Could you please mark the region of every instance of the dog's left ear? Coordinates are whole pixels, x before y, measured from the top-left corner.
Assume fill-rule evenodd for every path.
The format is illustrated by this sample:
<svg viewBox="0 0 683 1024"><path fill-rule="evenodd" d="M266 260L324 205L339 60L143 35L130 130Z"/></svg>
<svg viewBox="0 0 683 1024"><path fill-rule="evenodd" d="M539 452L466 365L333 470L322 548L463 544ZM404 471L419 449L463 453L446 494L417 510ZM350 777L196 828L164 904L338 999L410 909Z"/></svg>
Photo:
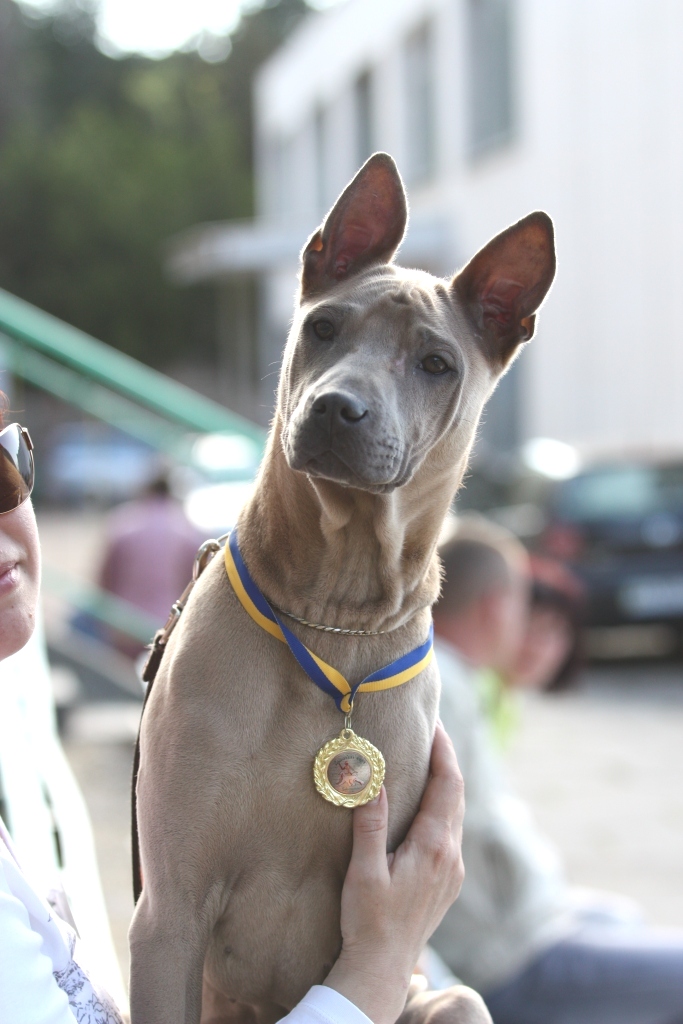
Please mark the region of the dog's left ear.
<svg viewBox="0 0 683 1024"><path fill-rule="evenodd" d="M389 263L404 236L407 220L407 203L404 188L395 162L388 154L377 153L370 157L341 195L321 226L311 237L302 253L301 298L305 299L326 291L340 281L358 273L374 263Z"/></svg>
<svg viewBox="0 0 683 1024"><path fill-rule="evenodd" d="M505 366L521 343L530 339L534 331L536 311L541 304L553 280L556 266L553 225L549 215L539 211L530 214L495 237L453 278L451 286L464 304L479 332L487 355L497 366Z"/></svg>

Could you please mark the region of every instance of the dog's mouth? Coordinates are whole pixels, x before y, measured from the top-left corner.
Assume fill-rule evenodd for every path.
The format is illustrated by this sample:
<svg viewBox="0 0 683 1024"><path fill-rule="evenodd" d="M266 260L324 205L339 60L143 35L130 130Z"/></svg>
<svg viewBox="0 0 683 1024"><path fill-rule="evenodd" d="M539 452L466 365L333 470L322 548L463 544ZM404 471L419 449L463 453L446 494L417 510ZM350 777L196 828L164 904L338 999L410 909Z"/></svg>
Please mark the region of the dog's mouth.
<svg viewBox="0 0 683 1024"><path fill-rule="evenodd" d="M389 493L406 482L409 475L405 473L388 478L373 474L360 472L348 464L344 459L331 449L304 458L288 457L288 461L292 469L304 472L310 476L333 481L343 486L356 488L372 493Z"/></svg>
<svg viewBox="0 0 683 1024"><path fill-rule="evenodd" d="M393 482L377 482L369 480L361 476L352 469L338 456L333 451L329 450L307 460L303 468L308 475L330 480L346 486L372 491L384 492L394 487Z"/></svg>

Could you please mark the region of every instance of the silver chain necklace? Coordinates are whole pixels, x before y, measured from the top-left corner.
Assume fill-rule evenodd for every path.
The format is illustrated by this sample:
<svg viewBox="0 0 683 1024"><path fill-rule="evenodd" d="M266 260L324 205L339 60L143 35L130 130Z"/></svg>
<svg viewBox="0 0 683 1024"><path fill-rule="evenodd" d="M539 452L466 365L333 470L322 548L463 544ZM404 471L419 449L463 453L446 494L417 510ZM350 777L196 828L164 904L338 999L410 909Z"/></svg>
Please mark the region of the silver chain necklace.
<svg viewBox="0 0 683 1024"><path fill-rule="evenodd" d="M346 629L313 623L305 619L284 610L274 605L271 605L277 612L306 626L320 631L342 635L361 636L372 636L383 635L388 631L384 630L373 631L371 630L362 630ZM225 544L230 534L229 532L219 537L217 541L211 542L218 545Z"/></svg>
<svg viewBox="0 0 683 1024"><path fill-rule="evenodd" d="M273 606L277 612L300 623L301 624L314 629L330 633L355 636L375 636L384 634L388 631L383 630L371 631L373 630L347 629L313 623L289 612L275 606Z"/></svg>

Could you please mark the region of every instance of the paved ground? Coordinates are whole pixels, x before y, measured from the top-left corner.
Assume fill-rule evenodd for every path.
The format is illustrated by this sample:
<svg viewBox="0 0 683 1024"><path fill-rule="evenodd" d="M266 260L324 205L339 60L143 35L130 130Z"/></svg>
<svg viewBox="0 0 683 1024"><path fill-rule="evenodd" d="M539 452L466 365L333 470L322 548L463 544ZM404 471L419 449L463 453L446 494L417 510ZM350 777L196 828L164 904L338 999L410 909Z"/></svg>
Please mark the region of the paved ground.
<svg viewBox="0 0 683 1024"><path fill-rule="evenodd" d="M508 759L510 775L518 791L529 801L540 825L562 851L570 880L576 884L601 887L628 894L640 903L651 923L683 925L683 669L653 669L592 673L584 690L567 696L537 697L528 702Z"/></svg>
<svg viewBox="0 0 683 1024"><path fill-rule="evenodd" d="M638 900L653 924L683 924L683 668L652 668L591 672L580 691L561 696L527 699L520 727L506 758L512 783L530 804L540 824L561 850L571 882L622 892ZM81 784L92 815L104 886L122 966L127 970L126 932L132 908L129 872L129 784L135 705L84 707L74 716L64 745ZM97 561L102 525L99 516L42 516L40 527L47 561L77 575L87 575ZM50 602L49 616L59 618L60 605Z"/></svg>

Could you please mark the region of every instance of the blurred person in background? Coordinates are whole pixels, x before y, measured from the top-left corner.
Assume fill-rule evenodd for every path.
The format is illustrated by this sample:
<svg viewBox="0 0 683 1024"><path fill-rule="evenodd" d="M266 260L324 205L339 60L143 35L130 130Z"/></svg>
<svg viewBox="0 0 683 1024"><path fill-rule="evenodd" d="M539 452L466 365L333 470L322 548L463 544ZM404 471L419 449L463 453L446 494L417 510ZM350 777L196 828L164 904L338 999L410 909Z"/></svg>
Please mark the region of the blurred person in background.
<svg viewBox="0 0 683 1024"><path fill-rule="evenodd" d="M441 598L434 610L436 653L442 680L441 719L454 744L465 782L466 802L463 842L466 875L461 894L431 940L431 946L458 977L481 992L496 1024L683 1024L683 930L646 928L634 903L622 897L569 888L556 851L538 831L526 806L507 789L497 757L486 704L499 719L507 688L557 689L570 683L579 661L578 621L580 593L561 567L545 562L533 566L523 546L512 535L476 516L458 519L440 549L445 575Z"/></svg>
<svg viewBox="0 0 683 1024"><path fill-rule="evenodd" d="M524 599L520 607L525 622L520 632L510 633L509 653L501 659L491 657L478 669L476 682L480 703L496 744L501 749L505 748L518 722L518 697L521 690L558 692L574 686L583 663L583 644L582 619L584 594L582 584L562 563L534 555L530 557L513 539L500 532L498 538L512 540L511 554L516 552L524 569ZM496 528L475 517L461 523L461 538L466 529L490 532ZM475 608L473 618L478 618Z"/></svg>
<svg viewBox="0 0 683 1024"><path fill-rule="evenodd" d="M194 559L200 545L206 538L189 522L180 503L172 494L168 472L160 472L147 486L139 497L116 508L107 521L104 555L99 575L99 584L102 589L146 612L161 626L167 619L172 605L179 597L191 578ZM108 641L130 657L136 657L144 649L142 644L113 630L107 632Z"/></svg>
<svg viewBox="0 0 683 1024"><path fill-rule="evenodd" d="M507 674L509 684L518 689L525 688L556 692L569 688L575 683L583 661L583 645L582 626L584 595L583 586L570 570L559 562L533 554L529 559L531 591L526 627L517 660Z"/></svg>

